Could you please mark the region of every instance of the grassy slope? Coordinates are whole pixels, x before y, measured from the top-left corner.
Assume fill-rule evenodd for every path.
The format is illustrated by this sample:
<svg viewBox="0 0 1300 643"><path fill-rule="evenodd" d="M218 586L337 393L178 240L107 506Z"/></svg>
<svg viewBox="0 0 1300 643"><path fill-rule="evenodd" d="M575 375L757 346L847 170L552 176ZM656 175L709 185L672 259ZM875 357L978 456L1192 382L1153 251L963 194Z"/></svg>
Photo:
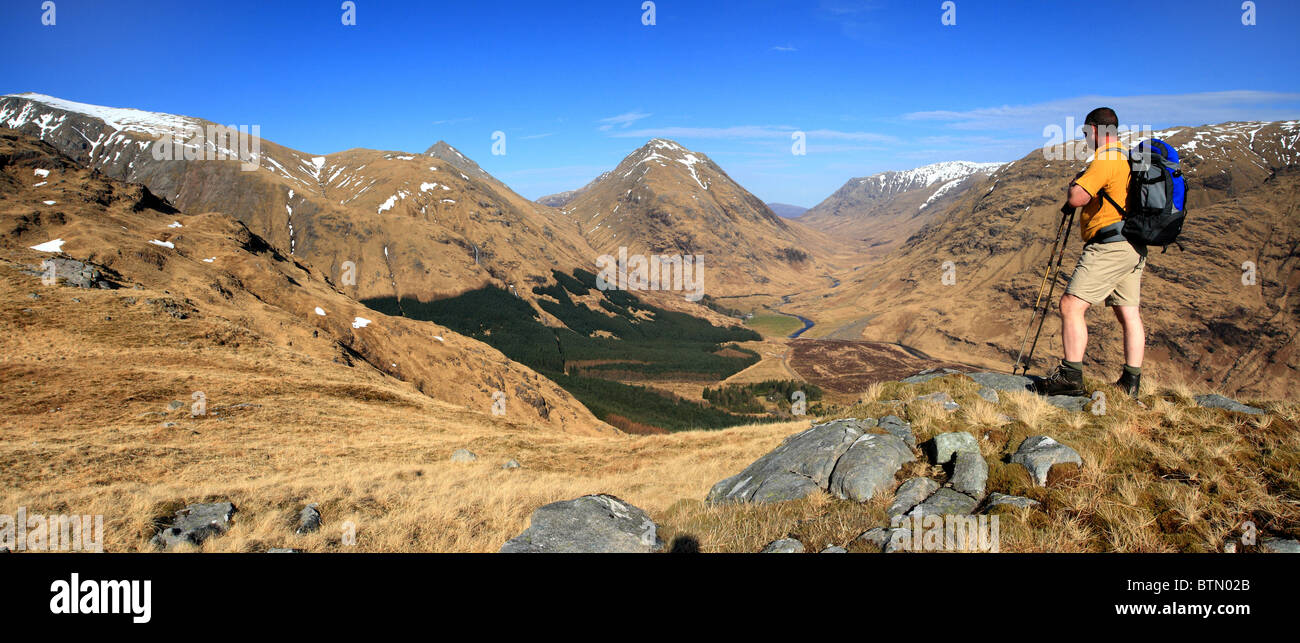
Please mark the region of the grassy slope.
<svg viewBox="0 0 1300 643"><path fill-rule="evenodd" d="M188 502L229 498L240 509L233 532L204 544L207 551L254 551L277 545L317 551L493 551L524 528L532 511L541 504L595 492L613 493L649 511L668 541L690 536L706 551L754 551L773 539L793 532L815 549L830 543L846 544L861 531L884 522L885 497L857 505L824 496L772 506L708 507L700 501L713 483L736 472L808 424L802 422L652 436L583 437L564 435L437 402L390 378L248 341L216 343L211 338L241 335L237 329L178 322L165 315L124 309L113 292L36 287L7 278L3 283L3 320L60 310L60 322L35 333L0 333L6 360L1 368L8 388L0 403L0 507L26 506L30 512L103 513L109 551L145 549L152 519ZM1008 396L996 407L975 400L970 383L936 381L916 387L892 384L873 387L852 415L881 415L897 408L874 400L904 400L946 386L966 408L953 416L940 416L933 408L913 405L907 410L921 439L948 429L971 428L990 438L982 443L991 465L990 490L1027 494L1045 502L1045 510L1005 513L1001 528L1003 551L1192 551L1217 548L1242 519L1253 519L1264 533L1296 533L1300 450L1295 429L1300 413L1296 403L1269 405L1275 416L1262 420L1232 417L1222 411L1191 408L1181 386L1145 412L1113 395L1109 416L1068 415L1029 396ZM1048 489L1032 489L1017 469L999 462L1024 436L1047 432L1078 449L1087 463L1080 476ZM192 390L208 390L210 409L237 402L260 405L193 420L184 409L160 416L168 401ZM306 502L320 502L325 525L319 534L295 537L290 526L294 513ZM475 464L452 464L447 457L463 446L481 456ZM345 520L357 526L356 547L339 542ZM130 315L131 324L99 324L104 316ZM512 457L524 467L504 472L499 465ZM998 412L1017 418L1012 424L997 426ZM900 477L927 469L914 463ZM208 338L201 352L190 346Z"/></svg>

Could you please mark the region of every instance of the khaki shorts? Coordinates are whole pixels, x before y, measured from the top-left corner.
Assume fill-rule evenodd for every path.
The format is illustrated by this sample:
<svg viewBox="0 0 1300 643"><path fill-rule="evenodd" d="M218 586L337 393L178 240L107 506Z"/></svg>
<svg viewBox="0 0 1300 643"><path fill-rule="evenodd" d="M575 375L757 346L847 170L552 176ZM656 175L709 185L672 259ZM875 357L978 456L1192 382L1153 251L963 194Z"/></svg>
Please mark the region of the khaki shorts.
<svg viewBox="0 0 1300 643"><path fill-rule="evenodd" d="M1104 300L1107 306L1138 306L1140 298L1140 282L1146 259L1146 248L1137 249L1127 240L1109 243L1094 243L1086 244L1065 292L1095 306Z"/></svg>

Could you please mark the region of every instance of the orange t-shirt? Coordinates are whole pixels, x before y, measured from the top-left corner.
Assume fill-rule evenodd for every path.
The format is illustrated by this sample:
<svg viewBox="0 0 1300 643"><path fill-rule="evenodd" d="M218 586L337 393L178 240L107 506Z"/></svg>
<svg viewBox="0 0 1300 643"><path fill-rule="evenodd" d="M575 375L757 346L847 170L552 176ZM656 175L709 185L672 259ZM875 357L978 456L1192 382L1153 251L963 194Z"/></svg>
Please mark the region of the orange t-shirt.
<svg viewBox="0 0 1300 643"><path fill-rule="evenodd" d="M1130 171L1126 148L1117 141L1111 141L1097 150L1092 161L1082 176L1074 182L1087 191L1094 198L1083 207L1080 232L1085 243L1094 236L1100 229L1123 220L1120 212L1106 200L1098 195L1103 188L1107 195L1123 208L1127 208L1127 200Z"/></svg>

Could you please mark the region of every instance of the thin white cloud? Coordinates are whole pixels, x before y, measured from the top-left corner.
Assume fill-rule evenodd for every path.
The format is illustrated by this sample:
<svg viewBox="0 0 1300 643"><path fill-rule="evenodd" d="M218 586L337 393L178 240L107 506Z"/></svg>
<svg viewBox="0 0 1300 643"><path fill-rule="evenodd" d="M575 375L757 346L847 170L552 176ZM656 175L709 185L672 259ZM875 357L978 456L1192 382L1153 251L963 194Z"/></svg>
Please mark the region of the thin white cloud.
<svg viewBox="0 0 1300 643"><path fill-rule="evenodd" d="M793 52L798 51L796 47L789 45L782 46L778 45L779 46L773 46L772 49L773 50L781 52Z"/></svg>
<svg viewBox="0 0 1300 643"><path fill-rule="evenodd" d="M520 137L521 140L529 140L545 138L553 135L555 133L543 133L541 134L537 134L525 136Z"/></svg>
<svg viewBox="0 0 1300 643"><path fill-rule="evenodd" d="M457 118L435 121L431 124L436 125L445 125L454 124L472 121L474 119L471 117L460 117Z"/></svg>
<svg viewBox="0 0 1300 643"><path fill-rule="evenodd" d="M1062 125L1071 116L1079 123L1091 109L1104 105L1115 109L1121 124L1162 126L1175 125L1193 126L1237 120L1260 120L1269 121L1293 118L1300 113L1300 93L1242 90L1159 95L1115 96L1090 95L1023 105L1007 105L966 110L942 110L914 112L904 115L906 120L946 122L950 128L968 130L1039 130L1050 125Z"/></svg>
<svg viewBox="0 0 1300 643"><path fill-rule="evenodd" d="M633 111L611 117L600 119L598 122L603 124L598 128L602 131L608 131L616 127L621 128L626 128L636 122L652 115L652 114L637 111Z"/></svg>

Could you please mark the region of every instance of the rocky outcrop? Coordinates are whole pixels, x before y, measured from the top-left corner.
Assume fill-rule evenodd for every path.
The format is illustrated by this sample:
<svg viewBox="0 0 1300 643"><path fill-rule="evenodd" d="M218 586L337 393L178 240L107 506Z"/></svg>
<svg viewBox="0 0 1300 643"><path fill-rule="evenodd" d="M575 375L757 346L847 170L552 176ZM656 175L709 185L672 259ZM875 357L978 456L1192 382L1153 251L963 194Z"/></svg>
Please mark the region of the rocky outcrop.
<svg viewBox="0 0 1300 643"><path fill-rule="evenodd" d="M1074 449L1047 436L1031 436L1022 442L1010 461L1024 466L1029 472L1036 485L1043 486L1047 484L1049 471L1055 466L1072 464L1078 467L1082 467L1082 459Z"/></svg>
<svg viewBox="0 0 1300 643"><path fill-rule="evenodd" d="M298 534L305 534L319 531L322 521L320 512L316 503L306 505L300 512L296 532Z"/></svg>
<svg viewBox="0 0 1300 643"><path fill-rule="evenodd" d="M793 538L783 538L770 543L763 548L759 553L804 553L806 550L802 542Z"/></svg>
<svg viewBox="0 0 1300 643"><path fill-rule="evenodd" d="M501 549L501 553L650 553L662 551L664 544L657 536L657 526L644 511L613 496L604 494L584 496L573 500L552 503L541 507L532 514L530 525L523 533L507 542Z"/></svg>
<svg viewBox="0 0 1300 643"><path fill-rule="evenodd" d="M904 514L923 502L939 488L940 484L931 478L921 477L915 477L907 480L899 487L895 494L895 499L888 509L888 513L891 517Z"/></svg>
<svg viewBox="0 0 1300 643"><path fill-rule="evenodd" d="M172 524L162 529L151 539L151 543L164 549L169 549L181 543L200 545L210 537L222 535L228 530L233 516L237 510L232 503L226 502L192 504L176 512Z"/></svg>
<svg viewBox="0 0 1300 643"><path fill-rule="evenodd" d="M956 453L951 481L954 489L977 500L984 498L989 469L986 461L978 451L961 451Z"/></svg>
<svg viewBox="0 0 1300 643"><path fill-rule="evenodd" d="M872 434L868 433L860 437L838 461L830 479L829 491L838 498L864 502L879 492L892 488L895 475L902 465L916 459L904 442L896 436Z"/></svg>
<svg viewBox="0 0 1300 643"><path fill-rule="evenodd" d="M741 472L714 485L705 500L711 503L752 502L777 502L802 498L820 489L826 490L840 498L862 501L891 486L894 475L904 463L915 459L903 438L877 426L874 420L842 419L818 425L789 438L773 451L761 457Z"/></svg>
<svg viewBox="0 0 1300 643"><path fill-rule="evenodd" d="M1206 408L1219 408L1234 412L1255 415L1261 415L1267 413L1262 409L1249 406L1227 397L1217 394L1196 395L1195 399L1198 406Z"/></svg>
<svg viewBox="0 0 1300 643"><path fill-rule="evenodd" d="M115 289L119 285L113 280L119 277L112 271L102 266L61 256L55 256L43 260L41 265L28 267L24 272L29 274L42 276L44 278L52 276L58 284L86 289Z"/></svg>
<svg viewBox="0 0 1300 643"><path fill-rule="evenodd" d="M949 488L941 488L919 505L911 510L907 515L914 516L947 515L963 515L972 513L977 505L977 501L965 494Z"/></svg>
<svg viewBox="0 0 1300 643"><path fill-rule="evenodd" d="M930 450L932 461L936 464L946 464L951 462L956 453L965 451L979 453L979 446L975 436L967 432L960 431L940 434L934 437L930 444Z"/></svg>

